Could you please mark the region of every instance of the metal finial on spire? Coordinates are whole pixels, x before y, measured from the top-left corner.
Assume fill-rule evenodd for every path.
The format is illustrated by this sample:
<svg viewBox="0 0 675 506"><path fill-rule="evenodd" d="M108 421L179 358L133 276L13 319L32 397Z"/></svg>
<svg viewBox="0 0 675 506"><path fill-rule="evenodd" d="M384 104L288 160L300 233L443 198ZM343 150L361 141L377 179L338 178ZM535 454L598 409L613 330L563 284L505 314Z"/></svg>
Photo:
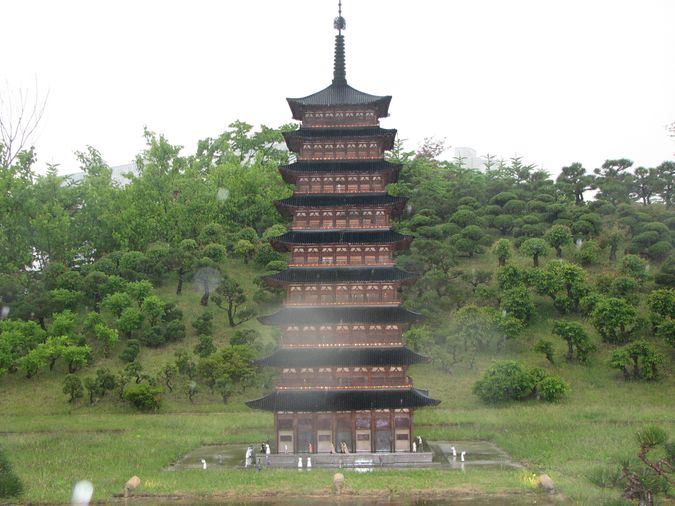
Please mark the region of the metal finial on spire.
<svg viewBox="0 0 675 506"><path fill-rule="evenodd" d="M338 15L334 20L334 29L338 30L338 34L341 35L341 31L345 29L346 29L346 21L343 16L342 18L341 4L341 0L339 0L338 3Z"/></svg>
<svg viewBox="0 0 675 506"><path fill-rule="evenodd" d="M335 38L334 74L333 83L335 85L346 85L345 53L344 48L344 37L341 33L342 30L346 28L346 20L342 17L341 4L341 0L338 0L338 16L334 20L334 28L338 30L338 34Z"/></svg>

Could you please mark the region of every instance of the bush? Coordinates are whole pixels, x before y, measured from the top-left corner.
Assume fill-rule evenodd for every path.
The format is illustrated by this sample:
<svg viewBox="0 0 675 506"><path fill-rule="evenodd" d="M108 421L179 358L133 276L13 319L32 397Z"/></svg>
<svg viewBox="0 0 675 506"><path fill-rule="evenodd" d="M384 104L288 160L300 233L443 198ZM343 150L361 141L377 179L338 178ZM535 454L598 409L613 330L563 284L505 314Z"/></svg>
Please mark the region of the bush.
<svg viewBox="0 0 675 506"><path fill-rule="evenodd" d="M569 391L569 387L567 383L561 379L553 376L547 376L537 385L537 389L542 399L548 402L558 402L564 398Z"/></svg>
<svg viewBox="0 0 675 506"><path fill-rule="evenodd" d="M502 297L501 306L509 315L525 323L534 315L535 309L531 294L529 292L523 285L509 290L505 290Z"/></svg>
<svg viewBox="0 0 675 506"><path fill-rule="evenodd" d="M23 491L23 485L17 475L13 472L12 467L2 448L0 448L0 498L18 497Z"/></svg>
<svg viewBox="0 0 675 506"><path fill-rule="evenodd" d="M584 266L589 266L597 263L600 257L601 249L597 242L593 240L589 240L584 242L575 255L575 258L577 262Z"/></svg>
<svg viewBox="0 0 675 506"><path fill-rule="evenodd" d="M550 341L545 339L541 339L534 345L533 349L535 352L539 352L544 354L546 358L551 364L555 364L554 357L554 350L553 343Z"/></svg>
<svg viewBox="0 0 675 506"><path fill-rule="evenodd" d="M474 384L473 392L481 398L485 403L496 403L514 400L523 400L533 397L536 393L538 398L551 402L557 402L564 398L569 391L569 386L562 379L549 375L544 369L536 368L528 370L519 363L514 361L501 361L488 368L483 377Z"/></svg>
<svg viewBox="0 0 675 506"><path fill-rule="evenodd" d="M502 361L496 363L487 369L483 377L474 384L473 392L485 402L490 403L495 403L513 400L521 400L531 396L533 389L532 375L518 363L514 361Z"/></svg>
<svg viewBox="0 0 675 506"><path fill-rule="evenodd" d="M83 397L84 391L83 387L82 382L79 377L71 373L64 377L63 386L63 393L70 396L68 402L73 403L79 398Z"/></svg>
<svg viewBox="0 0 675 506"><path fill-rule="evenodd" d="M208 311L203 313L192 322L192 326L195 330L198 335L211 335L213 332L213 314Z"/></svg>
<svg viewBox="0 0 675 506"><path fill-rule="evenodd" d="M124 399L137 409L141 411L150 411L157 410L161 407L163 389L159 387L154 387L147 384L132 384L125 387L123 395Z"/></svg>
<svg viewBox="0 0 675 506"><path fill-rule="evenodd" d="M140 342L135 339L128 339L126 346L122 351L119 357L122 361L130 363L135 361L140 351Z"/></svg>

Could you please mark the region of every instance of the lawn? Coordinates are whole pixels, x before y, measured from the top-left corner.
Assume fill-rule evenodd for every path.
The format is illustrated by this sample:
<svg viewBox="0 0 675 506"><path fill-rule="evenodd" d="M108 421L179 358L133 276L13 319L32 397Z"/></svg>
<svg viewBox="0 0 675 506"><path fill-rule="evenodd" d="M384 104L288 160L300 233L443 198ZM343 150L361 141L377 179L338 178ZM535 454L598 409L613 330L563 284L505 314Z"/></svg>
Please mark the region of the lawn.
<svg viewBox="0 0 675 506"><path fill-rule="evenodd" d="M134 474L143 480L139 491L148 494L176 494L244 496L278 494L329 494L332 472L315 469L311 474L280 470L258 473L242 470L221 472L165 471L168 466L190 450L204 444L254 443L273 438L272 415L251 411L242 403L263 393L260 388L239 392L226 404L215 394L202 390L191 404L181 392L167 396L159 413L142 415L108 397L92 407L83 402L71 407L60 389L64 371L58 370L29 380L11 374L0 382L0 441L27 489L21 500L27 503L68 502L73 484L83 478L95 483L95 500L105 500L120 492L125 481ZM547 364L543 356L530 352L532 343L543 333L550 333L550 320L557 316L544 300L539 303L540 311L521 339L508 345L503 354L479 356L473 368L458 366L448 374L428 365L413 367L410 373L416 384L443 402L436 408L417 411L414 428L423 438L443 440L479 439L492 441L528 467L530 473L545 472L552 477L560 492L571 499L571 504L597 504L619 493L596 488L586 477L594 468L636 453L634 431L648 424L656 424L675 435L675 392L671 373L659 383L624 382L606 365L608 349L596 355L591 365ZM529 474L522 471L469 469L464 473L454 470L381 471L365 474L348 473L346 487L349 493L407 494L423 491L471 490L479 493L523 492L533 489ZM494 359L515 357L531 366L543 367L564 378L572 386L569 398L557 405L533 401L494 407L485 406L470 392L473 384ZM188 283L182 297L175 296L173 283L167 283L157 292L168 301L178 301L189 329L186 341L155 350L143 349L140 359L147 371L158 370L180 348L191 349L197 340L188 323L204 309L198 305L199 293ZM232 332L224 313L213 306L216 317L216 344L224 345ZM254 268L240 263L233 271L251 292ZM243 325L261 330L266 347L273 343L273 331L252 319ZM116 351L111 359L100 359L84 374L91 374L97 367L121 368ZM558 343L560 357L564 343ZM258 308L262 313L273 308Z"/></svg>

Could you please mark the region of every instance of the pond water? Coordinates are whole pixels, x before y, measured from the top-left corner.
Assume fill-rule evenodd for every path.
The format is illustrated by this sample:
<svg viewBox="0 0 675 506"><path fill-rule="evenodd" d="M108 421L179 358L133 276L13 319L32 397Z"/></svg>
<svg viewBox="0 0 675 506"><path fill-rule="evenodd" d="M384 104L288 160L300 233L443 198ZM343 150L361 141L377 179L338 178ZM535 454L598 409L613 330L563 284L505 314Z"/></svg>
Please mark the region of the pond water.
<svg viewBox="0 0 675 506"><path fill-rule="evenodd" d="M234 502L230 499L214 500L156 498L135 498L128 501L129 506L187 506L195 504L202 506L218 506L222 505L235 506L359 506L503 506L524 506L529 505L550 506L557 504L546 496L536 495L521 495L507 496L503 495L465 496L460 495L456 497L438 498L396 498L384 497L380 498L366 497L306 497L274 498L248 501L244 502ZM121 501L108 504L113 505L127 504Z"/></svg>

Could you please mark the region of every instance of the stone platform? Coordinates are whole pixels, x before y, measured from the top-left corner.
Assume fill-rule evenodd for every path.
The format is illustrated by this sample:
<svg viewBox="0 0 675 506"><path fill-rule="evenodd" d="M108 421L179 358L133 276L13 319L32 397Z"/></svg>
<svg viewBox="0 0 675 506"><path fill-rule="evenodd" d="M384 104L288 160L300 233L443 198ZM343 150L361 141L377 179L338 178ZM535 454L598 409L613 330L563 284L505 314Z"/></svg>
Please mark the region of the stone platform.
<svg viewBox="0 0 675 506"><path fill-rule="evenodd" d="M261 471L267 468L298 469L298 458L302 459L303 469L306 469L307 457L312 457L312 468L341 468L358 471L382 468L416 468L433 467L463 470L467 468L524 468L521 464L515 461L503 450L490 441L430 441L426 440L422 451L415 453L362 453L340 454L313 453L287 454L270 454L268 465L263 454L255 453L249 469L256 469L259 459ZM192 470L203 470L202 459L206 462L208 471L241 468L245 467L244 458L248 444L227 444L223 445L209 445L196 448L166 468L171 471ZM464 461L461 460L461 452L466 452ZM451 455L454 446L456 455Z"/></svg>
<svg viewBox="0 0 675 506"><path fill-rule="evenodd" d="M411 467L422 466L426 467L432 464L433 452L399 453L386 453L368 453L332 454L328 453L274 454L267 456L256 456L261 465L276 468L298 468L298 461L301 460L304 469L307 465L307 460L310 456L312 467L331 468L362 468L385 467Z"/></svg>

